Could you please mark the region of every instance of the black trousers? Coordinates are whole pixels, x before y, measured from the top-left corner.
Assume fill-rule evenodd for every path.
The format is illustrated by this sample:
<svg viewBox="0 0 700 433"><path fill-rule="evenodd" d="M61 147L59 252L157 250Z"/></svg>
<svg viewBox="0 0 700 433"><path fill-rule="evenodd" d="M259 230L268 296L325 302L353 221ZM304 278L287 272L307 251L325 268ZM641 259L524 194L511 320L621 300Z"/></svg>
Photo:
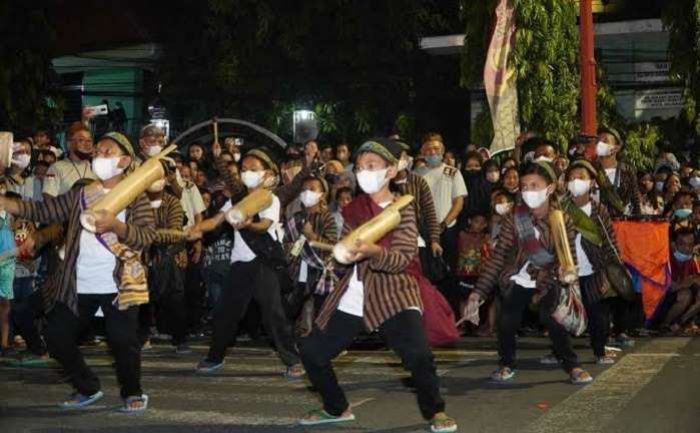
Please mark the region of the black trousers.
<svg viewBox="0 0 700 433"><path fill-rule="evenodd" d="M498 341L499 365L503 367L515 368L516 360L516 333L520 326L525 312L528 308L531 299L535 293L536 289L529 289L516 285L502 293L501 308L498 323ZM555 290L551 290L539 303L539 316L541 324L545 326L549 333L555 355L560 359L565 370L569 372L574 368L579 367L577 356L573 350L569 334L565 329L551 317L552 307L557 300L557 294Z"/></svg>
<svg viewBox="0 0 700 433"><path fill-rule="evenodd" d="M268 266L257 258L250 262L238 262L231 265L228 281L228 286L224 288L219 301L213 312L213 335L208 357L210 361L222 361L225 356L227 347L235 345L235 338L239 321L243 318L249 304L253 298L257 301L262 313L264 326L272 338L279 356L283 363L289 367L300 362L298 352L295 346L292 322L287 317L282 304L282 297L277 274Z"/></svg>
<svg viewBox="0 0 700 433"><path fill-rule="evenodd" d="M582 293L582 298L588 319L588 325L591 345L595 356L600 357L605 356L605 346L607 342L610 330L610 321L608 305L601 298L599 294L599 288L596 283L596 279L592 276L586 277L579 277L580 288Z"/></svg>
<svg viewBox="0 0 700 433"><path fill-rule="evenodd" d="M187 330L194 333L200 332L205 308L205 298L206 292L202 276L201 262L200 264L189 263L185 271L185 305L187 321Z"/></svg>
<svg viewBox="0 0 700 433"><path fill-rule="evenodd" d="M363 319L337 310L332 316L325 329L315 328L310 336L302 341L302 360L308 376L315 389L320 393L325 411L334 416L338 416L348 409L349 404L336 378L331 362L338 354L351 344L353 340L363 329ZM389 347L399 355L405 368L410 371L416 388L419 407L423 416L427 419L444 410L445 404L440 394L433 355L427 341L420 312L412 310L406 310L389 319L380 326L380 332Z"/></svg>
<svg viewBox="0 0 700 433"><path fill-rule="evenodd" d="M75 316L65 304L57 303L49 313L46 333L49 352L61 365L68 374L72 384L79 393L90 396L100 390L100 381L93 371L87 365L77 345L77 340L82 330L89 326L89 322L100 307L104 313L107 339L116 362L116 372L121 391L121 397L140 396L142 392L140 381L141 359L141 347L138 336L138 307L131 307L125 310L118 310L112 303L115 297L114 293L104 295L78 295L79 317Z"/></svg>
<svg viewBox="0 0 700 433"><path fill-rule="evenodd" d="M46 354L46 348L37 326L37 320L42 310L42 305L41 290L36 290L27 296L17 297L13 300L11 313L13 317L13 323L15 326L15 330L25 341L28 351L33 354L40 356Z"/></svg>

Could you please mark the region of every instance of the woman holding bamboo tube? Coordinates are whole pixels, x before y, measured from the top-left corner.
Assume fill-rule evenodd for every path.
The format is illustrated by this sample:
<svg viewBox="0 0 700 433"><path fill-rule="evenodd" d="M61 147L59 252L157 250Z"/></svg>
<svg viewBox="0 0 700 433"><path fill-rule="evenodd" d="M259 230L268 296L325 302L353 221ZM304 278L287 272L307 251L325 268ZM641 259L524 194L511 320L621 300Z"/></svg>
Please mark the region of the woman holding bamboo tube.
<svg viewBox="0 0 700 433"><path fill-rule="evenodd" d="M86 363L77 345L77 339L100 307L104 314L108 342L116 362L116 372L124 404L121 410L128 413L143 412L148 406L148 396L142 393L140 380L141 348L138 336L138 307L149 301L145 267L141 261L141 252L149 247L156 236L154 214L146 194L141 194L117 215L103 208L94 212L94 233L84 229L81 224L81 214L110 191L118 187L135 168L135 155L129 140L120 133L112 132L103 136L97 144L92 170L99 180L42 202L12 201L0 196L0 207L14 215L44 224L67 222L64 261L54 278L49 290L45 292L48 323L46 333L49 352L61 365L68 375L75 390L59 406L64 409L78 409L91 405L103 397L99 379Z"/></svg>
<svg viewBox="0 0 700 433"><path fill-rule="evenodd" d="M541 323L548 329L555 353L573 384L584 384L593 381L591 375L581 368L576 354L573 350L569 334L564 327L553 319L552 313L558 301L561 282L571 274L571 265L575 266L575 231L570 219L565 219L566 235L573 263L565 264L558 256L556 248L558 232L550 226L550 215L558 206L555 199L555 193L557 177L551 165L545 161L526 164L519 177L523 203L516 206L513 213L504 217L498 243L492 255L486 262L474 290L469 297L462 320L468 320L481 302L487 299L499 288L501 297L501 312L498 325L499 368L490 376L495 382L506 382L514 380L516 363L516 334L524 313L531 303L538 306Z"/></svg>
<svg viewBox="0 0 700 433"><path fill-rule="evenodd" d="M351 264L339 287L330 294L322 308L311 335L302 342L302 359L309 378L323 399L323 408L307 413L299 422L303 425L315 425L348 422L356 418L336 378L331 361L348 346L364 327L370 330L379 330L391 348L397 352L406 368L411 371L418 396L419 407L424 417L430 420L432 432L453 432L457 430L457 423L444 413L445 404L441 396L432 353L427 340L421 317L422 306L418 285L415 279L407 270L417 258L417 234L416 217L411 205L400 210L400 223L375 243L358 242L349 246L347 256ZM355 166L358 183L365 193L359 196L343 210L344 221L343 238L380 214L395 201L388 184L397 174L401 148L398 143L387 139L372 139L359 148Z"/></svg>
<svg viewBox="0 0 700 433"><path fill-rule="evenodd" d="M196 367L197 373L213 373L223 367L227 347L236 343L230 340L236 333L238 323L245 313L251 300L255 298L261 308L265 327L272 336L280 359L287 367L286 376L292 378L302 377L304 373L295 344L291 320L287 319L282 303L281 285L289 283L286 258L281 244L280 221L280 202L276 195L264 191L274 187L279 173L278 167L268 152L262 149L254 149L247 152L241 163L241 178L247 189L248 195L240 204L246 203L246 212L257 207L257 212L242 218L229 218L234 228L234 245L231 253L230 286L223 291L213 313L213 334L208 356L201 360ZM229 211L241 211L229 201L225 204L217 215L186 230L190 240L200 239L204 233L212 231L225 222Z"/></svg>

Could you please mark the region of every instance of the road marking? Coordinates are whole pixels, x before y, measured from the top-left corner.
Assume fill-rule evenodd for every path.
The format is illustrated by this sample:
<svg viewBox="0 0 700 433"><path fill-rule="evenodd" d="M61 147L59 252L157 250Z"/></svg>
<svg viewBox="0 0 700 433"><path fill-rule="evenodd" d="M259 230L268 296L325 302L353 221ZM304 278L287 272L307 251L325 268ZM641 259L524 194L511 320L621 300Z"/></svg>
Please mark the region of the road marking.
<svg viewBox="0 0 700 433"><path fill-rule="evenodd" d="M226 413L215 411L185 411L153 408L149 408L146 412L139 416L139 419L143 418L166 421L170 424L179 423L214 426L219 425L224 425L231 427L238 425L273 425L280 426L297 424L299 418L294 417L274 416L267 416L258 414L232 413ZM124 415L112 415L122 417Z"/></svg>
<svg viewBox="0 0 700 433"><path fill-rule="evenodd" d="M596 433L604 430L605 426L659 373L668 361L676 355L678 351L690 342L690 338L655 339L633 354L627 355L613 366L599 375L593 383L576 392L541 416L526 429L525 433Z"/></svg>

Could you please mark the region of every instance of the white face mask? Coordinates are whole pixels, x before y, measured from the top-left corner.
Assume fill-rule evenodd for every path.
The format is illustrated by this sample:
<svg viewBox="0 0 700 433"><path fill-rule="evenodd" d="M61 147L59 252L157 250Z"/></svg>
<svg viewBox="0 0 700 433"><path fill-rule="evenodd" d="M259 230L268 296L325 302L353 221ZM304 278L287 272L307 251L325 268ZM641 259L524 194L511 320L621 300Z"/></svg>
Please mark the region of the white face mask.
<svg viewBox="0 0 700 433"><path fill-rule="evenodd" d="M235 162L239 162L241 158L241 154L239 153L234 153L233 156Z"/></svg>
<svg viewBox="0 0 700 433"><path fill-rule="evenodd" d="M579 179L574 179L568 183L568 189L571 194L575 197L579 197L584 195L589 192L590 188L590 181L583 180Z"/></svg>
<svg viewBox="0 0 700 433"><path fill-rule="evenodd" d="M365 193L372 194L379 192L382 188L388 184L389 180L386 176L389 168L375 171L365 170L357 171L357 182Z"/></svg>
<svg viewBox="0 0 700 433"><path fill-rule="evenodd" d="M498 215L503 216L510 212L512 205L511 203L499 203L495 205L495 210Z"/></svg>
<svg viewBox="0 0 700 433"><path fill-rule="evenodd" d="M544 204L548 198L549 194L546 188L538 191L525 191L521 193L523 200L529 208L534 209L538 208Z"/></svg>
<svg viewBox="0 0 700 433"><path fill-rule="evenodd" d="M92 160L92 170L95 175L101 180L107 180L122 174L124 170L123 168L119 168L118 165L121 158L119 157L111 158L97 157Z"/></svg>
<svg viewBox="0 0 700 433"><path fill-rule="evenodd" d="M151 200L150 203L152 208L157 209L162 206L162 199L157 199L159 200Z"/></svg>
<svg viewBox="0 0 700 433"><path fill-rule="evenodd" d="M29 166L31 159L31 155L27 154L19 154L14 156L12 160L12 164L22 170L23 170L28 166Z"/></svg>
<svg viewBox="0 0 700 433"><path fill-rule="evenodd" d="M655 184L655 190L660 193L661 192L663 192L664 187L665 183L664 181L657 181Z"/></svg>
<svg viewBox="0 0 700 433"><path fill-rule="evenodd" d="M544 162L551 163L553 162L553 158L552 158L545 156L540 156L535 159L536 162Z"/></svg>
<svg viewBox="0 0 700 433"><path fill-rule="evenodd" d="M322 193L309 190L304 190L300 195L300 200L305 207L312 207L318 204L323 194Z"/></svg>
<svg viewBox="0 0 700 433"><path fill-rule="evenodd" d="M150 157L152 157L159 154L163 149L163 147L161 146L150 146L148 147L147 148L147 155Z"/></svg>
<svg viewBox="0 0 700 433"><path fill-rule="evenodd" d="M413 162L413 158L409 157L405 158L403 158L399 160L398 166L398 170L401 171L406 170L410 170L412 167Z"/></svg>
<svg viewBox="0 0 700 433"><path fill-rule="evenodd" d="M148 188L148 192L153 192L153 193L162 191L165 187L166 183L166 179L161 179L156 181Z"/></svg>
<svg viewBox="0 0 700 433"><path fill-rule="evenodd" d="M596 153L597 155L602 157L609 156L610 154L610 146L606 143L602 141L599 141L596 146Z"/></svg>
<svg viewBox="0 0 700 433"><path fill-rule="evenodd" d="M700 177L695 176L690 178L689 183L693 188L700 188Z"/></svg>
<svg viewBox="0 0 700 433"><path fill-rule="evenodd" d="M253 171L249 170L241 173L241 179L245 186L249 188L256 188L263 182L264 172L260 171Z"/></svg>

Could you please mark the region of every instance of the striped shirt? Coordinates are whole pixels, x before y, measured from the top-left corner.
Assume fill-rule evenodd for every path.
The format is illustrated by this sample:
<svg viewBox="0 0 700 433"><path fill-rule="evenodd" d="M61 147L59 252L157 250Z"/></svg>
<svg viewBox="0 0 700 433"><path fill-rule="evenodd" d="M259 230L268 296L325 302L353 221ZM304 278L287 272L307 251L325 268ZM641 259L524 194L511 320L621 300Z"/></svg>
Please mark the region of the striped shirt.
<svg viewBox="0 0 700 433"><path fill-rule="evenodd" d="M418 227L426 232L420 234L429 237L425 240L429 243L440 243L440 228L431 191L425 179L411 172L407 172L406 182L401 184L395 184L402 195L413 195L415 199L412 203L415 213L418 217Z"/></svg>
<svg viewBox="0 0 700 433"><path fill-rule="evenodd" d="M513 285L510 277L518 273L528 260L524 251L520 248L514 212L503 217L498 243L490 256L482 266L480 275L476 284L475 291L480 294L482 298L486 299L498 288L503 290ZM537 219L533 217L533 225L540 233L539 239L545 249L555 257L554 263L546 269L538 269L532 264L528 267L527 271L536 283L536 288L544 294L551 289L558 286L558 274L559 264L552 238L551 230L547 218ZM575 264L576 260L575 242L576 232L571 220L565 213L565 221L570 249Z"/></svg>
<svg viewBox="0 0 700 433"><path fill-rule="evenodd" d="M155 226L157 230L155 238L153 242L155 244L164 245L176 243L184 238L172 235L172 230L182 231L184 224L184 218L185 214L181 204L180 200L171 194L164 192L162 196L162 202L160 207L155 210Z"/></svg>
<svg viewBox="0 0 700 433"><path fill-rule="evenodd" d="M60 223L67 222L65 233L65 260L46 288L44 298L46 311L51 310L56 302L64 303L76 316L78 316L76 278L76 265L79 254L80 236L83 228L80 222L81 208L80 202L83 188L79 187L64 194L41 202L23 201L18 203L19 211L17 216L43 224ZM156 236L154 212L146 195L142 193L126 210L126 236L118 240L134 250L144 250L150 246ZM121 261L117 258L117 264L113 275L118 286L121 273Z"/></svg>
<svg viewBox="0 0 700 433"><path fill-rule="evenodd" d="M418 307L423 308L418 285L414 277L405 271L417 256L417 238L418 234L414 210L412 206L407 206L401 212L401 221L399 225L392 233L391 248L384 248L380 254L372 258L364 260L356 264L358 277L364 288L363 309L363 320L367 329L371 331L378 328L384 322L400 312ZM347 272L341 281L339 287L329 295L320 312L316 322L320 329L324 329L333 314L337 309L341 299L348 289L353 272ZM346 220L343 229L343 238L356 227L350 227Z"/></svg>

